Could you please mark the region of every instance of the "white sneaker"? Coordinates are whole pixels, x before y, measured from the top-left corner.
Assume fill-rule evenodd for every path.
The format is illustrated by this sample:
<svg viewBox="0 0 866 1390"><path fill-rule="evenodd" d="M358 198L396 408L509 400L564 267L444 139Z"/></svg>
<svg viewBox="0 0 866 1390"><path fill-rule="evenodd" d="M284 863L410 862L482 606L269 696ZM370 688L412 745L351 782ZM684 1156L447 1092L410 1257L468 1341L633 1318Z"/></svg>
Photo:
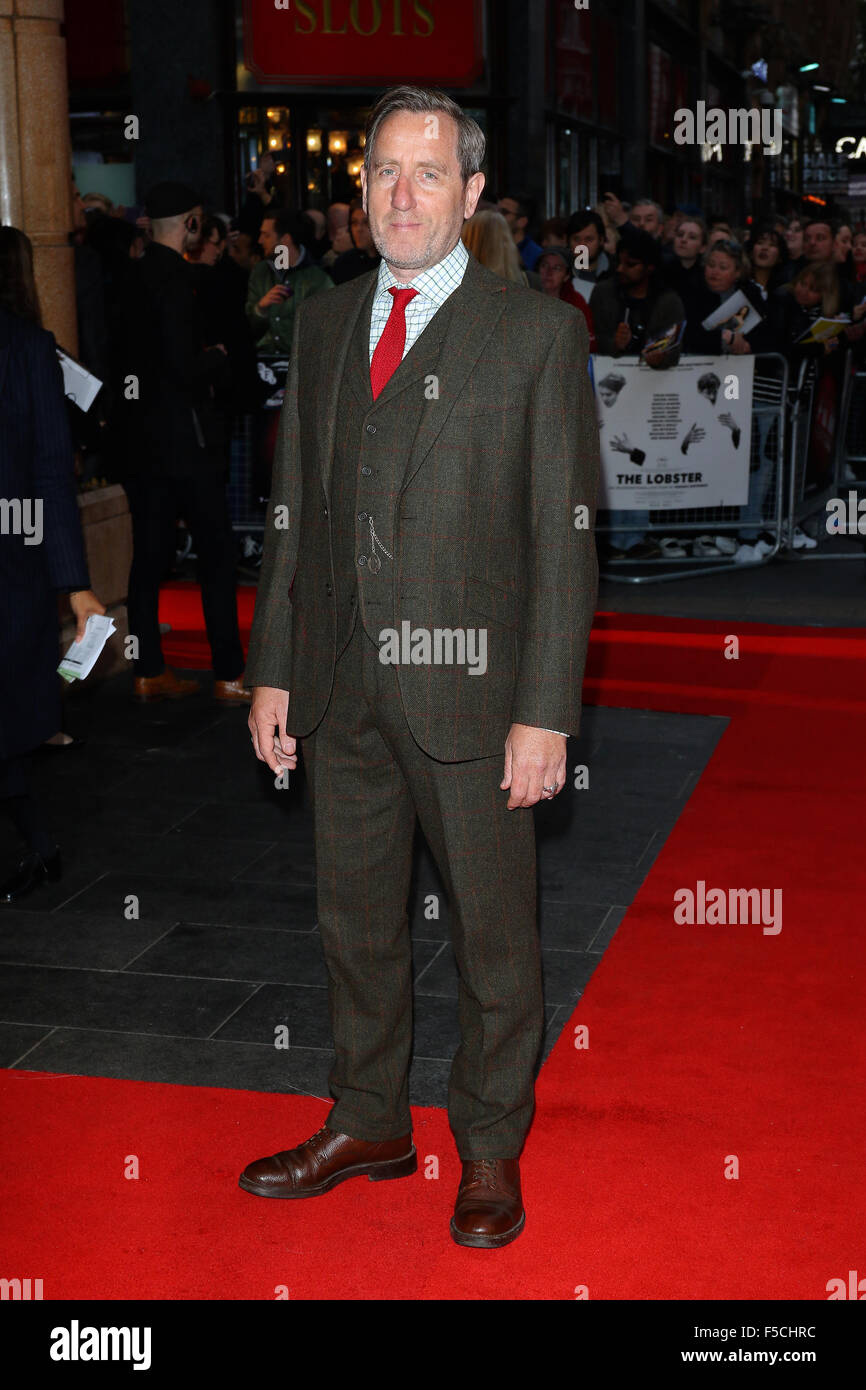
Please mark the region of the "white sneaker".
<svg viewBox="0 0 866 1390"><path fill-rule="evenodd" d="M719 534L711 538L721 554L731 556L735 555L739 545L739 541L730 536Z"/></svg>
<svg viewBox="0 0 866 1390"><path fill-rule="evenodd" d="M754 545L748 544L741 544L735 553L733 561L737 564L744 565L758 563L762 557L758 554Z"/></svg>
<svg viewBox="0 0 866 1390"><path fill-rule="evenodd" d="M715 542L714 538L708 535L704 535L696 538L692 543L692 555L696 557L718 557L722 554L721 550Z"/></svg>
<svg viewBox="0 0 866 1390"><path fill-rule="evenodd" d="M687 557L687 552L678 539L670 537L662 537L658 543L663 557L667 559L678 559Z"/></svg>
<svg viewBox="0 0 866 1390"><path fill-rule="evenodd" d="M802 530L801 526L795 526L793 530L792 536L790 544L792 549L807 549L809 550L817 548L817 541Z"/></svg>
<svg viewBox="0 0 866 1390"><path fill-rule="evenodd" d="M764 558L773 552L775 548L774 542L765 539L761 536L754 544L754 549L759 560Z"/></svg>

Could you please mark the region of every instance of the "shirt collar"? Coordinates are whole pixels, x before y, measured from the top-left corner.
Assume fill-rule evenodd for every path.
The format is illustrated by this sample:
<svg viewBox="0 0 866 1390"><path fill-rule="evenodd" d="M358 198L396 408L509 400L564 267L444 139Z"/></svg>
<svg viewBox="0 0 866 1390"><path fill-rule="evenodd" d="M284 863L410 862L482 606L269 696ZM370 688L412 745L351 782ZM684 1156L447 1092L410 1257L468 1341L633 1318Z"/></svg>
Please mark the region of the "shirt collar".
<svg viewBox="0 0 866 1390"><path fill-rule="evenodd" d="M461 282L469 259L469 254L462 240L458 239L451 251L436 265L418 273L410 282L398 281L389 269L384 258L380 263L376 295L392 298L388 293L390 287L418 289L418 293L437 305L441 305Z"/></svg>

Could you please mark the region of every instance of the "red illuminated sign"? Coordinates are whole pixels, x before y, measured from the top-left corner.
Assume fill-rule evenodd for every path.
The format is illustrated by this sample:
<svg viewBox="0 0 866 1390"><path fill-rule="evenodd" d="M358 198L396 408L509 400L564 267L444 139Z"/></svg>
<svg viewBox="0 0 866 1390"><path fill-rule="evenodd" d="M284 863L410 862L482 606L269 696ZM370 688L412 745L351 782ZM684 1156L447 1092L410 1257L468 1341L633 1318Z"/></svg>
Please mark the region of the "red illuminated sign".
<svg viewBox="0 0 866 1390"><path fill-rule="evenodd" d="M483 72L482 0L284 0L244 0L244 64L259 83L302 85L347 85L372 86L405 82L429 83L455 88L472 85Z"/></svg>

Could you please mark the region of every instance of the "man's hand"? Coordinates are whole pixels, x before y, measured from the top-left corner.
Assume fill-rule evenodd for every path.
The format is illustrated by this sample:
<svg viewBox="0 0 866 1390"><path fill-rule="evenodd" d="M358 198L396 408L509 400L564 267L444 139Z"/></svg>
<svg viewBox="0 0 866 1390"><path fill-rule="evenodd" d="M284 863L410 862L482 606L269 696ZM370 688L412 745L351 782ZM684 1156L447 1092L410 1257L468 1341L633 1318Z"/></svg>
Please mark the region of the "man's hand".
<svg viewBox="0 0 866 1390"><path fill-rule="evenodd" d="M602 201L603 206L607 212L610 219L614 226L618 227L624 224L628 219L628 215L625 210L621 201L613 192L609 191L603 194Z"/></svg>
<svg viewBox="0 0 866 1390"><path fill-rule="evenodd" d="M632 333L628 324L623 322L618 325L615 331L614 338L614 344L617 350L622 351L627 348L632 338Z"/></svg>
<svg viewBox="0 0 866 1390"><path fill-rule="evenodd" d="M76 620L76 628L75 641L80 642L84 637L87 620L90 615L104 615L107 610L92 590L86 589L69 595L69 603Z"/></svg>
<svg viewBox="0 0 866 1390"><path fill-rule="evenodd" d="M279 284L275 284L258 302L256 307L260 312L264 312L269 307L283 302L286 297L286 291L285 287Z"/></svg>
<svg viewBox="0 0 866 1390"><path fill-rule="evenodd" d="M296 739L287 735L286 728L290 692L276 688L259 686L253 688L248 724L256 757L267 764L274 773L278 774L286 768L294 770L297 766Z"/></svg>
<svg viewBox="0 0 866 1390"><path fill-rule="evenodd" d="M504 776L499 788L511 791L506 808L530 807L542 799L549 800L565 786L567 741L565 736L532 726L516 723L511 726L505 745ZM555 786L556 792L544 792L543 788Z"/></svg>
<svg viewBox="0 0 866 1390"><path fill-rule="evenodd" d="M259 197L264 205L268 206L272 200L272 196L267 188L268 176L265 170L260 167L253 170L249 181L250 185L250 191Z"/></svg>

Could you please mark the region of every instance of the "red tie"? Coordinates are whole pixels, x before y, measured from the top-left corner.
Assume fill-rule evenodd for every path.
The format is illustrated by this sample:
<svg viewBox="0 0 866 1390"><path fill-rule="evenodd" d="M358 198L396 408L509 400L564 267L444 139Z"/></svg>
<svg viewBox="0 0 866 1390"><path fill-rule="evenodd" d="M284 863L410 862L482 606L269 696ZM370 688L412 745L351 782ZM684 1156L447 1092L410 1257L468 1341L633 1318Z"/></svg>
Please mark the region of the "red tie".
<svg viewBox="0 0 866 1390"><path fill-rule="evenodd" d="M407 304L419 291L412 288L392 288L388 291L393 297L393 304L386 324L372 357L370 367L372 393L375 401L402 360L406 337L405 309Z"/></svg>

